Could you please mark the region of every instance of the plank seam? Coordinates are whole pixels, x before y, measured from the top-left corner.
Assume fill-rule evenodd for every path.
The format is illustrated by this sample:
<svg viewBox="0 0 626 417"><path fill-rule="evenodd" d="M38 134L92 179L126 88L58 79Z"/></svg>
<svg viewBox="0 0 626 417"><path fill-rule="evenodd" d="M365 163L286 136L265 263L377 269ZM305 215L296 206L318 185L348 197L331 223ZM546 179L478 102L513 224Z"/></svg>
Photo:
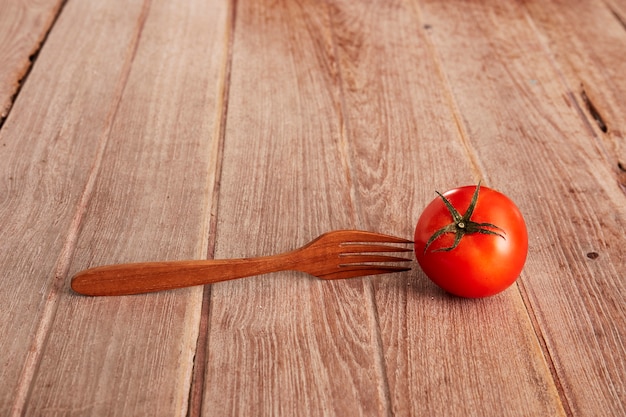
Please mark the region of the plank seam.
<svg viewBox="0 0 626 417"><path fill-rule="evenodd" d="M520 281L517 286L535 337L538 342L545 361L550 373L559 397L559 402L563 408L566 416L569 417L573 417L575 413L573 413L566 395L565 389L562 384L557 372L556 365L551 355L545 338L543 334L539 329L541 329L539 322L534 310L527 291L522 281Z"/></svg>
<svg viewBox="0 0 626 417"><path fill-rule="evenodd" d="M221 77L221 88L220 101L217 106L219 119L213 136L218 138L216 154L209 217L207 250L206 255L207 259L215 259L217 225L221 180L223 169L223 158L230 87L237 4L237 0L231 0L228 12L228 20L226 38L226 52ZM209 338L210 332L209 320L211 313L211 285L205 285L203 291L200 321L192 374L190 386L188 409L187 416L192 417L199 417L202 413L206 376L206 362L208 355Z"/></svg>
<svg viewBox="0 0 626 417"><path fill-rule="evenodd" d="M23 415L30 393L33 381L38 370L48 337L58 309L58 300L67 277L85 216L94 191L96 182L115 118L128 80L132 64L136 55L140 38L150 9L151 0L145 0L143 4L137 27L128 49L127 56L121 71L119 80L116 86L111 107L107 116L106 126L98 141L98 148L84 188L78 203L63 246L55 267L55 274L48 294L44 303L40 321L24 364L17 386L12 413L15 417Z"/></svg>
<svg viewBox="0 0 626 417"><path fill-rule="evenodd" d="M481 168L480 158L471 143L470 135L463 121L462 114L455 98L451 83L448 78L440 55L430 37L431 35L428 33L424 38L428 49L432 57L444 90L450 111L452 117L458 132L457 137L469 161L473 176L476 182L481 181L488 184L489 182L486 170ZM417 1L405 0L409 2L408 6L409 10L413 10L418 29L423 28L428 32L430 26L424 24L423 16L419 5Z"/></svg>
<svg viewBox="0 0 626 417"><path fill-rule="evenodd" d="M394 416L390 385L387 366L384 356L384 343L381 330L380 317L376 300L376 291L371 278L368 278L365 284L366 292L368 296L370 307L372 311L372 332L375 337L375 346L378 353L376 357L376 364L382 383L381 391L380 394L383 400L383 407L384 415L390 416Z"/></svg>

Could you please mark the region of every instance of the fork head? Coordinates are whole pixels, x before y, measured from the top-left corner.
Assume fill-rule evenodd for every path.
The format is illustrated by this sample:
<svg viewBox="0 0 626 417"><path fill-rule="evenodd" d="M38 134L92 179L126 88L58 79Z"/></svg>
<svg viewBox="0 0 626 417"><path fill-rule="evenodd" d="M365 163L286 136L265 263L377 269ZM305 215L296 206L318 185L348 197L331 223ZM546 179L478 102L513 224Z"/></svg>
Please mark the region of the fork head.
<svg viewBox="0 0 626 417"><path fill-rule="evenodd" d="M339 279L406 271L411 269L410 267L385 264L390 263L410 262L412 259L384 254L385 253L412 252L412 248L393 246L388 244L412 244L412 241L388 235L365 231L351 230L339 230L323 234L299 250L300 254L299 263L294 269L305 272L323 279Z"/></svg>

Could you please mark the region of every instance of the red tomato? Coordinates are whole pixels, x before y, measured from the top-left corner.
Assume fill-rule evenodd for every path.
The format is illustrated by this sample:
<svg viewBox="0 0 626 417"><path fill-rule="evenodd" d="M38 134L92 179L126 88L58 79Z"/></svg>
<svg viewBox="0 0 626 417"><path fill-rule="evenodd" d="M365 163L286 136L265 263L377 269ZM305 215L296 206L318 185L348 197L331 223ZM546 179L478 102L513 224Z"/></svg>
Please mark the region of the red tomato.
<svg viewBox="0 0 626 417"><path fill-rule="evenodd" d="M526 259L528 248L528 235L524 220L518 208L509 198L502 194L479 184L478 186L466 186L450 190L432 201L426 208L418 220L415 232L415 250L417 260L425 274L436 284L450 293L463 297L485 297L499 293L514 283L521 271Z"/></svg>

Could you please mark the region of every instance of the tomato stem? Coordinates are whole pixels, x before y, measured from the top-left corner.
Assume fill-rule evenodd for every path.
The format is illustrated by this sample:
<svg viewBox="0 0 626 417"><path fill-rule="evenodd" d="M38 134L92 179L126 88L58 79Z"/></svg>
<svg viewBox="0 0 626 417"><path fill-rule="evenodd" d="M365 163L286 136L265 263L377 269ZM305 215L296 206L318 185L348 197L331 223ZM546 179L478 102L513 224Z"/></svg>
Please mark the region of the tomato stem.
<svg viewBox="0 0 626 417"><path fill-rule="evenodd" d="M450 251L457 247L465 235L478 233L498 236L504 239L506 233L502 228L490 223L479 223L471 221L471 217L477 204L480 187L480 181L474 192L469 206L465 213L461 215L446 197L442 194L436 191L446 206L451 215L453 222L439 229L430 237L425 246L424 254L432 243L441 236L448 233L456 234L452 246L434 250L433 252Z"/></svg>

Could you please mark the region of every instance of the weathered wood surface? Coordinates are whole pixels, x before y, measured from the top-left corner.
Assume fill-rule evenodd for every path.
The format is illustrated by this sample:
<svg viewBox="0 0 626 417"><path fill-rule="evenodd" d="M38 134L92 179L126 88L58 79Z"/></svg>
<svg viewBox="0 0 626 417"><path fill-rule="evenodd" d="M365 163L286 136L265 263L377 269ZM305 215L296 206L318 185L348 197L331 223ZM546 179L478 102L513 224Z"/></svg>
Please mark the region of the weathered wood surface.
<svg viewBox="0 0 626 417"><path fill-rule="evenodd" d="M0 294L4 318L0 323L2 362L0 377L2 383L0 412L6 416L13 410L20 411L28 397L32 378L39 364L67 272L67 258L71 256L71 241L78 225L74 218L85 202L81 196L88 182L88 177L99 152L100 138L106 133L111 113L119 100L120 78L141 8L128 7L115 37L102 35L109 22L100 18L90 19L86 17L102 15L105 10L76 2L66 7L54 30L60 35L51 35L37 59L41 69L32 71L29 82L25 84L0 132L0 176L1 198L0 259L3 288ZM84 51L99 50L98 61ZM92 36L84 36L91 31Z"/></svg>
<svg viewBox="0 0 626 417"><path fill-rule="evenodd" d="M0 132L0 304L5 319L0 322L0 415L207 415L375 415L586 416L626 414L626 315L625 302L626 160L626 7L622 1L382 1L188 1L173 3L160 0L94 2L68 1L61 10L59 2L2 2L0 17L0 107L10 110ZM409 273L326 283L298 273L283 273L150 295L104 298L80 297L69 290L70 275L86 267L117 262L267 255L292 249L333 228L361 228L410 238L421 209L441 190L480 180L506 193L521 207L530 228L530 255L518 284L501 294L481 301L448 297L429 282L417 266ZM37 60L21 89L16 90L33 53Z"/></svg>
<svg viewBox="0 0 626 417"><path fill-rule="evenodd" d="M62 0L18 0L0 0L0 54L0 125L6 117L22 81L31 67L32 61L46 36L62 4Z"/></svg>

